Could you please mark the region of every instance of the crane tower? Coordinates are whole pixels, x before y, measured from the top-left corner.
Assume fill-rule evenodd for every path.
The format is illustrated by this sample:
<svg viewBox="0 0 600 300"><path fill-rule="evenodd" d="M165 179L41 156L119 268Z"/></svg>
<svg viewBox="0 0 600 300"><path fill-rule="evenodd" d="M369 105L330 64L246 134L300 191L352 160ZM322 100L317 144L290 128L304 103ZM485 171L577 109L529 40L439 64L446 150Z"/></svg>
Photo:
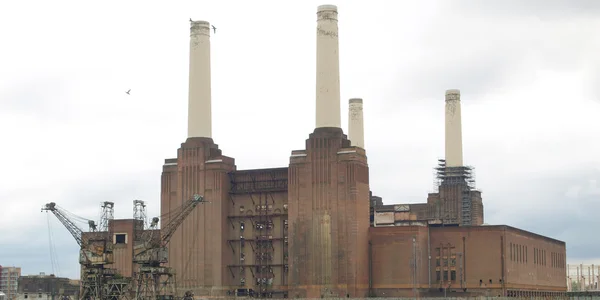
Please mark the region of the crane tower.
<svg viewBox="0 0 600 300"><path fill-rule="evenodd" d="M113 263L113 247L111 231L109 224L113 217L114 202L102 202L102 217L100 221L100 226L102 230L98 230L97 224L92 220L85 219L77 216L60 207L54 202L48 203L42 207L42 211L52 212L60 222L64 225L74 238L80 247L79 262L81 266L81 288L80 299L85 300L116 300L121 298L125 287L128 283L115 277L116 273L115 269L107 268L108 265ZM89 227L89 232L85 232L74 223L73 219L82 220L87 222Z"/></svg>
<svg viewBox="0 0 600 300"><path fill-rule="evenodd" d="M134 247L134 253L133 262L138 265L138 270L134 275L136 282L136 300L172 300L176 298L176 290L175 273L172 268L161 266L168 261L168 250L167 245L170 239L178 228L192 211L199 203L205 203L204 197L197 194L194 197L186 202L176 210L170 213L172 216L168 224L158 230L159 217L153 217L148 230L144 231L140 239Z"/></svg>

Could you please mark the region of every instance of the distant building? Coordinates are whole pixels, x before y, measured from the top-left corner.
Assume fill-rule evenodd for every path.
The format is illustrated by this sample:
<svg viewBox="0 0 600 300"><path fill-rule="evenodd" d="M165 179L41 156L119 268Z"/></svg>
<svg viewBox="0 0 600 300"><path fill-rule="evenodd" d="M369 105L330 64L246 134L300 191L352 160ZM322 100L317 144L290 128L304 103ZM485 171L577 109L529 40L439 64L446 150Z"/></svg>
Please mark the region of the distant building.
<svg viewBox="0 0 600 300"><path fill-rule="evenodd" d="M39 275L21 276L19 279L17 296L16 300L29 300L33 299L40 300L52 299L56 300L61 299L77 299L79 292L79 284L67 278L56 277L54 274L46 275L42 273Z"/></svg>
<svg viewBox="0 0 600 300"><path fill-rule="evenodd" d="M11 300L16 299L17 292L18 286L18 279L21 274L21 267L4 267L0 266L0 291L4 293L7 300Z"/></svg>

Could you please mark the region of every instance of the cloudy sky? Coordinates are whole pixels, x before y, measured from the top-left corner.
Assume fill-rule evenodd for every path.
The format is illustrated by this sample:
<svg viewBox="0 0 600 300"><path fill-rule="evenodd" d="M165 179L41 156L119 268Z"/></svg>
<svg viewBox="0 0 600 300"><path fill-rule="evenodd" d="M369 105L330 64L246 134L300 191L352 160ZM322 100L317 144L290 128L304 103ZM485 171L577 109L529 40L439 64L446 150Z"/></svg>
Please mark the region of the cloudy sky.
<svg viewBox="0 0 600 300"><path fill-rule="evenodd" d="M80 216L99 220L100 201L115 201L116 218L131 218L133 199L147 200L149 216L158 215L161 166L165 158L175 157L178 146L186 139L189 38L189 18L209 21L218 28L212 39L213 137L225 154L235 158L239 169L287 166L291 150L303 148L305 140L314 127L316 7L323 1L106 1L96 5L83 1L5 1L0 6L0 156L4 160L0 180L0 265L23 266L23 274L49 273L78 278L77 244L55 217L39 211L43 203L54 202ZM337 1L339 7L342 119L346 123L348 97L364 98L366 147L370 163L371 189L389 204L397 202L423 202L433 187L433 166L443 156L444 90L458 88L462 90L464 162L476 168L477 186L483 191L486 223L511 225L566 241L569 263L600 262L600 239L594 238L600 225L600 40L600 2L594 1L440 1ZM49 227L60 266L53 268L50 259Z"/></svg>

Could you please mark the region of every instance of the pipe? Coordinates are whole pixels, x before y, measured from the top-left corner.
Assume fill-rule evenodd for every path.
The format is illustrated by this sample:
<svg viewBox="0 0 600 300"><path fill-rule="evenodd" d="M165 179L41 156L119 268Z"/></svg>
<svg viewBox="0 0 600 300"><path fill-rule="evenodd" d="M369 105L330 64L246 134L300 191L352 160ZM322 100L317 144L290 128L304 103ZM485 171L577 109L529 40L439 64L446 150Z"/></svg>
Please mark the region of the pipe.
<svg viewBox="0 0 600 300"><path fill-rule="evenodd" d="M339 53L337 7L334 5L322 5L318 7L317 16L317 24L316 85L316 128L327 127L341 128L340 91L339 60Z"/></svg>
<svg viewBox="0 0 600 300"><path fill-rule="evenodd" d="M427 225L428 229L427 241L428 245L427 249L428 255L428 288L431 289L431 249L430 244L431 246L430 239L430 226L429 224Z"/></svg>
<svg viewBox="0 0 600 300"><path fill-rule="evenodd" d="M210 54L210 24L206 21L192 21L190 31L189 91L188 100L188 138L198 137L212 138L211 103L211 77Z"/></svg>
<svg viewBox="0 0 600 300"><path fill-rule="evenodd" d="M461 110L460 95L460 91L456 89L450 89L445 92L445 162L447 167L454 167L463 166L462 139Z"/></svg>
<svg viewBox="0 0 600 300"><path fill-rule="evenodd" d="M374 297L373 288L373 275L372 268L373 270L372 243L371 241L368 242L369 266L369 271L368 269L369 275L369 280L368 285L369 283L368 289L369 287L369 297Z"/></svg>
<svg viewBox="0 0 600 300"><path fill-rule="evenodd" d="M349 100L348 135L351 142L351 146L359 147L364 149L364 132L363 109L363 100L359 98L354 98Z"/></svg>
<svg viewBox="0 0 600 300"><path fill-rule="evenodd" d="M500 237L501 248L500 246L501 254L501 281L502 279L501 286L502 292L505 297L506 295L505 270L506 266L505 259L505 239L506 230L504 230L502 235Z"/></svg>

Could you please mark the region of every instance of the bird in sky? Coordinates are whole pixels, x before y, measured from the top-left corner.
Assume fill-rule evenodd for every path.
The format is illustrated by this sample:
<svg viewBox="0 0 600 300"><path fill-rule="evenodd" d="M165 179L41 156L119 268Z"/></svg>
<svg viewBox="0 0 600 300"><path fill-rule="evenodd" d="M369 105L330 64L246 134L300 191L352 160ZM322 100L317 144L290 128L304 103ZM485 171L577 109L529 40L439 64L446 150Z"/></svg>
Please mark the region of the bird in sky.
<svg viewBox="0 0 600 300"><path fill-rule="evenodd" d="M193 22L192 18L191 17L189 21L192 22Z"/></svg>
<svg viewBox="0 0 600 300"><path fill-rule="evenodd" d="M213 25L211 25L214 32L216 35L216 27Z"/></svg>
<svg viewBox="0 0 600 300"><path fill-rule="evenodd" d="M130 88L127 92L126 90L126 94L130 95L130 93L131 89Z"/></svg>

